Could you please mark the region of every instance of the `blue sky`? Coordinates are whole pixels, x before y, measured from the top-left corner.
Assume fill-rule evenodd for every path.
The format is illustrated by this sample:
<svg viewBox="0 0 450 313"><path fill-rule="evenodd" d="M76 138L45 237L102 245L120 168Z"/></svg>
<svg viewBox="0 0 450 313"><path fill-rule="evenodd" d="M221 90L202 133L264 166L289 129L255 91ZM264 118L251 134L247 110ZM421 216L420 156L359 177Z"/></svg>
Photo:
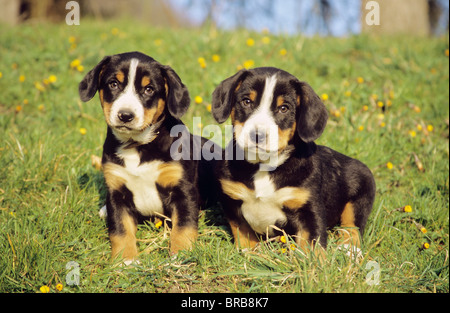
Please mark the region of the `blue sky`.
<svg viewBox="0 0 450 313"><path fill-rule="evenodd" d="M317 0L268 0L269 2L262 0L245 0L246 4L249 8L261 8L261 3L271 3L272 9L272 14L268 15L258 9L255 10L249 9L245 18L245 28L259 31L266 29L273 33L282 33L293 34L299 31L310 36L316 34L326 35L326 30L318 16ZM359 33L361 28L360 21L360 0L330 0L331 10L330 31L332 36L344 36ZM201 24L205 19L208 12L204 5L211 0L170 0L174 7L188 16L190 20L197 24ZM236 27L238 10L235 4L237 0L218 0L220 13L215 17L215 21L219 28L224 29L232 29ZM449 4L447 0L439 0L444 7L444 12L441 17L442 24L446 25L449 13Z"/></svg>

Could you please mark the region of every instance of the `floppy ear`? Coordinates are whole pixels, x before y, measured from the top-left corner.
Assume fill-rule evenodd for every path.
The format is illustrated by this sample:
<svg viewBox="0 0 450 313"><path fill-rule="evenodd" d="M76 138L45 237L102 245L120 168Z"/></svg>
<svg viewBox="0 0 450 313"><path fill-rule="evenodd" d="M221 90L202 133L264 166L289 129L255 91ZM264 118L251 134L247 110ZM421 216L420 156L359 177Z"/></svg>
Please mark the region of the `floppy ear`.
<svg viewBox="0 0 450 313"><path fill-rule="evenodd" d="M326 108L319 96L314 91L310 85L305 82L296 81L294 82L297 93L300 99L297 126L297 132L300 138L305 142L312 142L320 137L325 128L328 117L328 113Z"/></svg>
<svg viewBox="0 0 450 313"><path fill-rule="evenodd" d="M212 112L213 116L218 123L222 123L226 121L229 116L230 116L232 108L235 102L234 96L238 88L250 71L242 70L237 73L221 82L221 83L214 91L212 95Z"/></svg>
<svg viewBox="0 0 450 313"><path fill-rule="evenodd" d="M182 82L180 78L172 68L168 66L162 66L163 70L162 72L167 84L168 89L167 94L167 106L170 114L175 117L179 119L185 114L189 107L190 103L190 99L188 91L184 84Z"/></svg>
<svg viewBox="0 0 450 313"><path fill-rule="evenodd" d="M93 98L98 89L99 77L101 72L103 68L110 60L112 56L106 56L90 71L86 75L80 83L79 86L79 95L82 101L86 102Z"/></svg>

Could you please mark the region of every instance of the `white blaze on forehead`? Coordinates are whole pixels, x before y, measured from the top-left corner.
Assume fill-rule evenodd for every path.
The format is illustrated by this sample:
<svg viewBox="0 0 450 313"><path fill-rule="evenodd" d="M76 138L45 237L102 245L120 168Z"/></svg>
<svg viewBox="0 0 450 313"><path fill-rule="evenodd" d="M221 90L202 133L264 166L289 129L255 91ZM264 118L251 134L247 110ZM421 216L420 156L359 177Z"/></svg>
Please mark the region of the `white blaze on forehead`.
<svg viewBox="0 0 450 313"><path fill-rule="evenodd" d="M118 112L122 110L127 110L133 112L136 118L131 122L129 126L134 128L139 129L143 127L144 119L144 109L140 99L135 89L135 84L137 68L139 61L136 59L131 59L128 74L128 79L127 84L125 88L121 94L114 102L111 109L111 113L110 120L113 126L119 126L121 123L118 117Z"/></svg>
<svg viewBox="0 0 450 313"><path fill-rule="evenodd" d="M259 149L260 154L262 151L270 153L264 157L262 153L258 158L255 159L254 154L248 156L247 161L268 161L274 152L276 157L278 154L278 126L275 121L271 107L274 100L274 94L277 81L277 74L270 76L265 79L265 84L260 103L256 110L252 113L244 124L241 132L236 142L244 149ZM258 146L256 147L255 143L250 140L250 133L255 132L264 133L266 137L264 141L258 142Z"/></svg>

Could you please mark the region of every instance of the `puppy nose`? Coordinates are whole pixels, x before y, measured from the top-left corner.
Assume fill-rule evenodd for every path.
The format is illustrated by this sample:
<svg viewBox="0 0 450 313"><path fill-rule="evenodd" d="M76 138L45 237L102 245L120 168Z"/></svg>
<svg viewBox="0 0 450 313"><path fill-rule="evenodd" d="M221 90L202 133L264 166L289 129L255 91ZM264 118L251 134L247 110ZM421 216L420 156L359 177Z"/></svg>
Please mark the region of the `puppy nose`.
<svg viewBox="0 0 450 313"><path fill-rule="evenodd" d="M134 118L135 116L133 112L126 110L122 110L118 112L118 116L119 120L125 123L131 122Z"/></svg>
<svg viewBox="0 0 450 313"><path fill-rule="evenodd" d="M255 143L261 143L265 142L266 136L265 132L264 132L261 130L252 130L249 135L251 141Z"/></svg>

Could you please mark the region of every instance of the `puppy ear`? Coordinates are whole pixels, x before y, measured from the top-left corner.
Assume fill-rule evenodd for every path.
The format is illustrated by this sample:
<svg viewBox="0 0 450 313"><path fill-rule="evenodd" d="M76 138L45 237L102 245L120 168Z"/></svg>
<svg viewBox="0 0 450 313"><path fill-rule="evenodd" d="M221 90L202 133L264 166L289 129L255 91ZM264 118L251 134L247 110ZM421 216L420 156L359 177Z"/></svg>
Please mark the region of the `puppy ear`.
<svg viewBox="0 0 450 313"><path fill-rule="evenodd" d="M93 98L98 89L99 79L100 74L105 65L111 60L111 56L106 56L90 71L86 75L80 83L79 86L79 95L82 101L86 102Z"/></svg>
<svg viewBox="0 0 450 313"><path fill-rule="evenodd" d="M190 103L190 99L188 91L184 84L182 82L180 78L172 68L168 66L162 66L163 70L162 73L165 78L168 90L167 91L167 106L170 114L175 117L179 119L185 114L189 107Z"/></svg>
<svg viewBox="0 0 450 313"><path fill-rule="evenodd" d="M222 123L226 121L229 116L230 116L232 108L235 103L235 93L240 85L250 71L242 70L237 73L221 82L221 83L214 91L212 95L212 112L213 116L218 123Z"/></svg>
<svg viewBox="0 0 450 313"><path fill-rule="evenodd" d="M297 93L300 100L297 125L297 132L300 138L305 142L312 142L321 136L324 130L328 119L328 113L326 108L319 96L314 91L310 85L305 82L294 82Z"/></svg>

